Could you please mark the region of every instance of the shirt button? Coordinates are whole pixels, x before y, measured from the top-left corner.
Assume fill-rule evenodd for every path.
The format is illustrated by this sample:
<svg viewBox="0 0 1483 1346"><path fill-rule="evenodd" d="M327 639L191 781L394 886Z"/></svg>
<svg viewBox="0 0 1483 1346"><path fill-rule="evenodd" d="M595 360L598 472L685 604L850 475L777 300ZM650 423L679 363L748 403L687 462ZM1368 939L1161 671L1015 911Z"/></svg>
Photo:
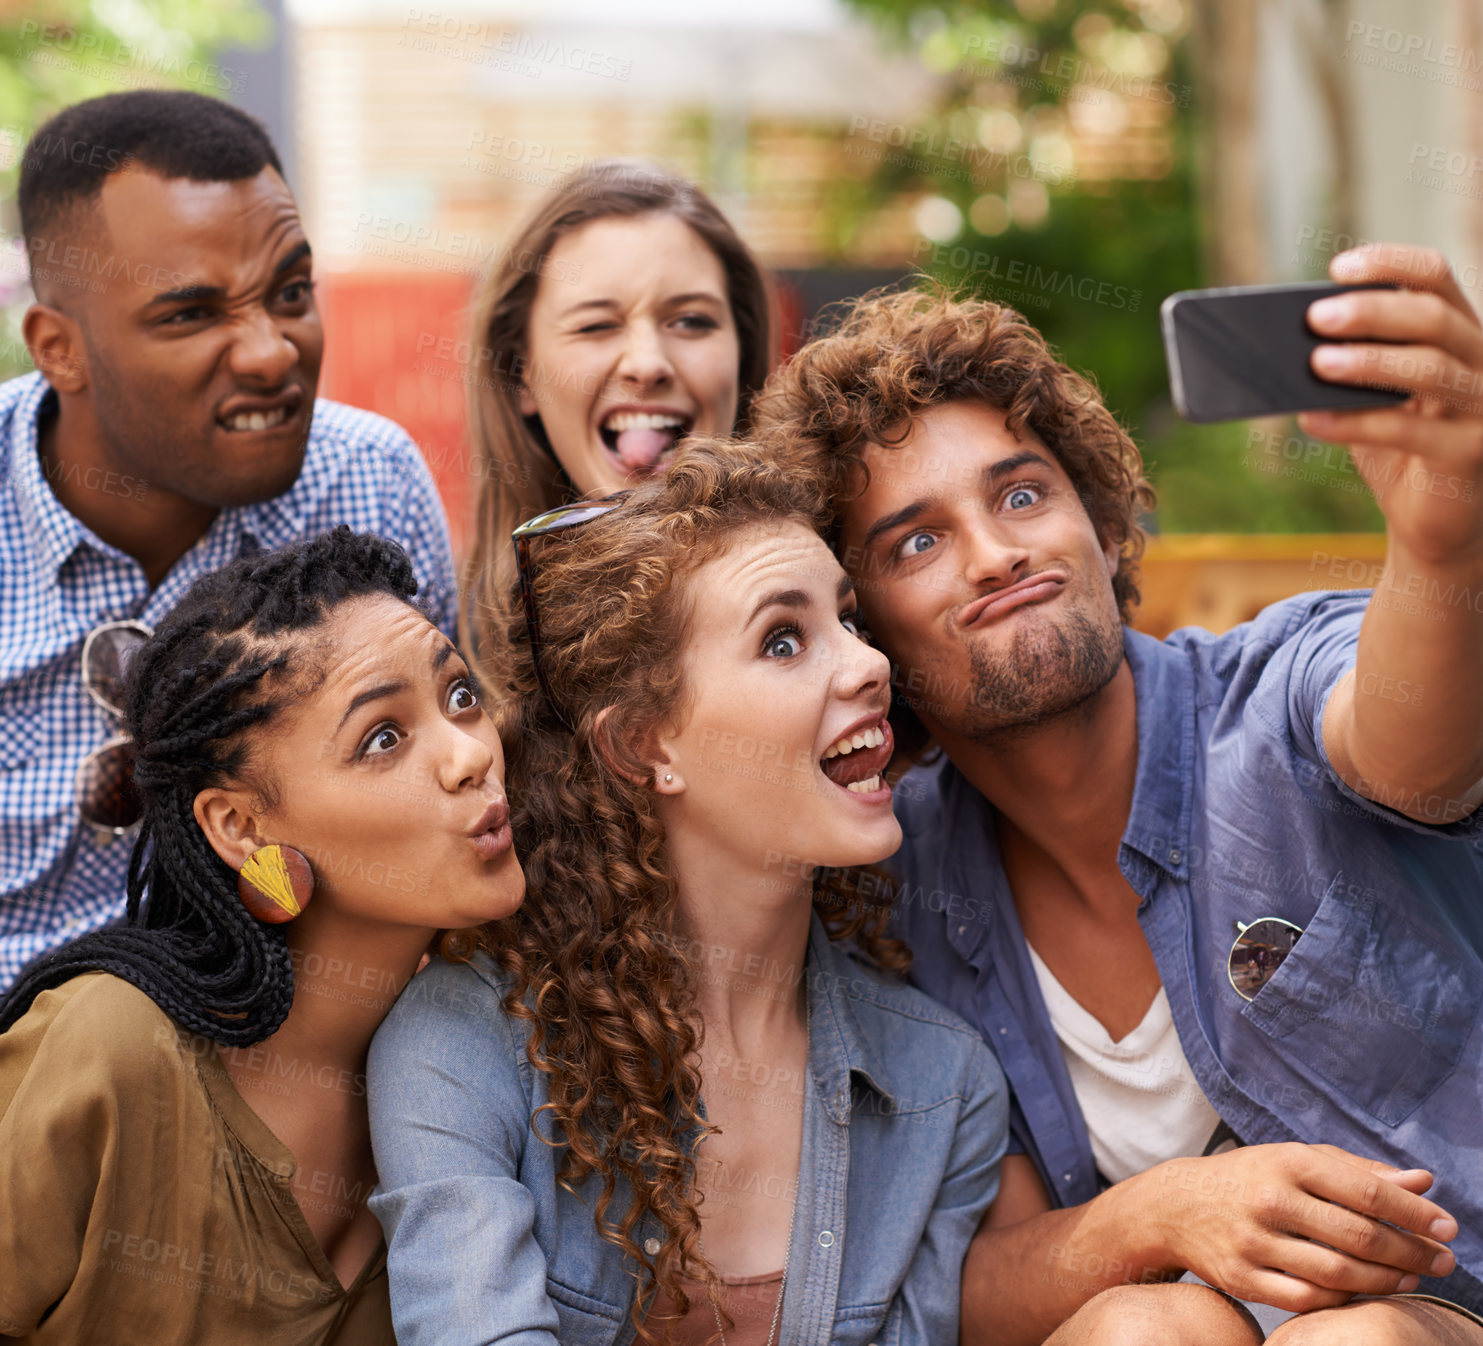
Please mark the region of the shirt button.
<svg viewBox="0 0 1483 1346"><path fill-rule="evenodd" d="M656 1256L659 1252L662 1245L660 1240L656 1237L649 1237L644 1244L645 1253L650 1256Z"/></svg>
<svg viewBox="0 0 1483 1346"><path fill-rule="evenodd" d="M1069 1184L1073 1179L1073 1173L1068 1172L1063 1175L1063 1181Z"/></svg>
<svg viewBox="0 0 1483 1346"><path fill-rule="evenodd" d="M1001 1026L998 1031L1001 1036L1006 1036L1008 1032L1007 1027Z"/></svg>
<svg viewBox="0 0 1483 1346"><path fill-rule="evenodd" d="M962 936L964 934L966 927L965 925L959 925L957 928L957 932L958 936Z"/></svg>
<svg viewBox="0 0 1483 1346"><path fill-rule="evenodd" d="M834 1241L834 1236L832 1231L826 1230L820 1233L818 1237L818 1242L820 1246L827 1249L833 1245Z"/></svg>
<svg viewBox="0 0 1483 1346"><path fill-rule="evenodd" d="M1175 865L1181 864L1182 856L1182 852L1177 847L1169 852L1169 863Z"/></svg>

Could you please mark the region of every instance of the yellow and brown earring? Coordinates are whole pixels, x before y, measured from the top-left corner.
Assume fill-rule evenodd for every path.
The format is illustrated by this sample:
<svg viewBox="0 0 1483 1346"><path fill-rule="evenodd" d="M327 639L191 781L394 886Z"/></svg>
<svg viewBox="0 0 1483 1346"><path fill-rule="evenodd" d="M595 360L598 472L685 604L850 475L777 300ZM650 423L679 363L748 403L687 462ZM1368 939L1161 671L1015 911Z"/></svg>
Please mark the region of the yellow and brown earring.
<svg viewBox="0 0 1483 1346"><path fill-rule="evenodd" d="M286 922L298 916L309 902L313 889L313 874L305 856L293 848L277 844L259 847L247 858L238 875L238 895L250 914L262 922L274 924Z"/></svg>

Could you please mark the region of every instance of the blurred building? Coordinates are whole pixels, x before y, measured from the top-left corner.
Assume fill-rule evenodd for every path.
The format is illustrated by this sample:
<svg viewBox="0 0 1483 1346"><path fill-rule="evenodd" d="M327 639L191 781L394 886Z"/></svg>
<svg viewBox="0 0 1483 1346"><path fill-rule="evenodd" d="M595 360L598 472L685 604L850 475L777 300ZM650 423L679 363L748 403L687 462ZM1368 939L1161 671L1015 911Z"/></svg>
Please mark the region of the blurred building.
<svg viewBox="0 0 1483 1346"><path fill-rule="evenodd" d="M624 26L586 19L576 6L570 18L510 4L437 11L401 5L337 7L317 1L294 10L300 199L315 249L329 331L325 392L389 414L413 430L437 473L460 537L471 501L464 446L464 384L446 375L459 363L418 358L466 340L469 295L506 250L520 219L552 184L587 160L618 154L655 160L703 184L768 266L810 272L826 263L851 265L835 293L818 281L780 296L784 313L796 329L814 308L865 278L876 283L903 275L917 237L909 204L872 215L867 227L840 238L837 184L867 175L875 165L849 151L865 144L886 154L890 146L850 134L850 127L910 127L934 93L935 78L905 53L889 53L868 24L844 21L833 5L797 6L771 19L706 13L704 26L645 19L630 9Z"/></svg>

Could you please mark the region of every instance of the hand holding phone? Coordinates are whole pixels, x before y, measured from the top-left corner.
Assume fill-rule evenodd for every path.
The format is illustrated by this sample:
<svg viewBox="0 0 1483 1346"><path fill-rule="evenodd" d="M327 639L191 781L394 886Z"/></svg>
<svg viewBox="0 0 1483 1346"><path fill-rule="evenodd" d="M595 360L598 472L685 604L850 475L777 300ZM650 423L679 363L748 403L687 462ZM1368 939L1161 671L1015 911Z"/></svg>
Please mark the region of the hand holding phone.
<svg viewBox="0 0 1483 1346"><path fill-rule="evenodd" d="M1307 324L1307 307L1319 299L1355 290L1397 288L1385 283L1349 284L1308 282L1288 284L1184 291L1170 295L1161 306L1161 321L1174 405L1184 419L1202 423L1308 410L1359 410L1405 402L1409 393L1330 382L1313 374L1309 360L1315 346L1334 340L1318 336Z"/></svg>

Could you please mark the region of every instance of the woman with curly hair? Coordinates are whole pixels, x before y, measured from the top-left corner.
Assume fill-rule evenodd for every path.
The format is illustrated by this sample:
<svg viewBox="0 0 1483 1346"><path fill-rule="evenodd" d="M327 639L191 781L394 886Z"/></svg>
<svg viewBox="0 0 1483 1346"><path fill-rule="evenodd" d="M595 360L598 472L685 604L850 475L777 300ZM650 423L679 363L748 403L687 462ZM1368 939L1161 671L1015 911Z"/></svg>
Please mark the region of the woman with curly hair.
<svg viewBox="0 0 1483 1346"><path fill-rule="evenodd" d="M611 500L554 511L517 531L524 613L510 628L501 729L508 747L515 836L531 885L522 909L485 929L463 963L437 960L414 980L372 1044L370 1100L380 1187L371 1204L387 1231L394 1318L403 1343L779 1343L956 1342L963 1252L994 1192L1007 1129L1003 1078L981 1038L895 977L905 951L882 935L890 889L870 866L900 844L884 769L892 753L887 662L862 635L848 578L817 535L823 496L748 444L695 443L684 448L666 474Z"/></svg>
<svg viewBox="0 0 1483 1346"><path fill-rule="evenodd" d="M143 810L129 874L127 925L90 934L30 964L0 1008L0 1339L30 1343L147 1342L152 1346L393 1345L383 1242L365 1201L376 1181L368 1132L364 1060L372 1034L439 930L472 927L518 907L524 881L511 844L499 741L456 650L411 598L417 588L408 559L396 544L342 527L314 539L241 559L197 582L152 635L135 623L108 623L89 638L83 669L117 699L120 673L134 784L113 802Z"/></svg>

